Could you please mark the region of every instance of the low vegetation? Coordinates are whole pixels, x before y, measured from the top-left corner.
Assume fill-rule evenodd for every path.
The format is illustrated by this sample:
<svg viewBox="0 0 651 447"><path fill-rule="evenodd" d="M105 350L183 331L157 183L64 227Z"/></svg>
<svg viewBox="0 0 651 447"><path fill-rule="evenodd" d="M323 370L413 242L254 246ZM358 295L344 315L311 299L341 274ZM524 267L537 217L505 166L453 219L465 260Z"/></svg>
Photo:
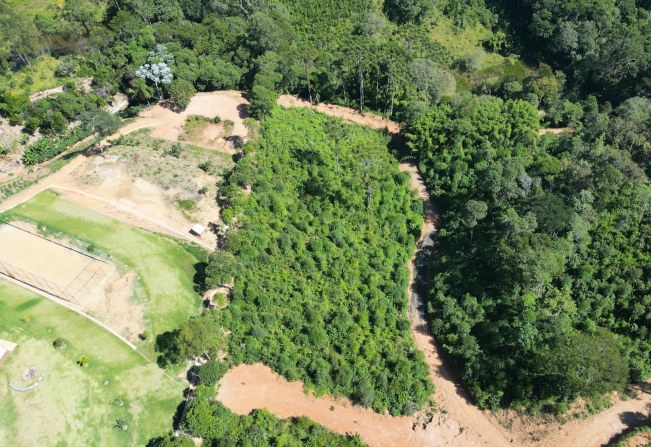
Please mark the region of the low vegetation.
<svg viewBox="0 0 651 447"><path fill-rule="evenodd" d="M15 445L60 444L99 446L145 445L150 438L163 435L171 424L174 411L182 401L183 383L172 378L112 334L80 315L17 285L5 283L0 285L0 338L15 342L19 345L4 362L0 374L4 386L0 388L0 437L7 443ZM46 372L38 388L24 393L13 391L6 384L10 381L22 387L21 372L28 366L37 366L37 377ZM128 432L112 429L116 419L126 420L129 424ZM32 321L27 325L21 323L20 319L28 310ZM65 337L66 349L52 349L52 343L58 344ZM84 357L90 367L80 367L76 362ZM109 405L117 398L122 405Z"/></svg>

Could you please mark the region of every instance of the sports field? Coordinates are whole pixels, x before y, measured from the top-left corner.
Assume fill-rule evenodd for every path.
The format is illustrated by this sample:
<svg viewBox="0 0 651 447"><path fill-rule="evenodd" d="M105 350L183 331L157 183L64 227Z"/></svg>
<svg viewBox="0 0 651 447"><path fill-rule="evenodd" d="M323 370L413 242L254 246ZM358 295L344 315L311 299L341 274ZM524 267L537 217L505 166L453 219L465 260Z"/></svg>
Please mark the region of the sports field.
<svg viewBox="0 0 651 447"><path fill-rule="evenodd" d="M0 338L19 344L5 361L0 371L0 444L20 446L116 446L145 445L150 437L162 435L171 427L173 415L182 398L183 384L170 376L110 333L85 318L30 291L0 278ZM37 387L25 392L14 391L7 386L9 381L19 387L28 387L35 379L24 381L21 377L22 370L32 366L38 368L36 375L46 374ZM55 349L52 344L60 336L67 345L66 349ZM83 355L89 358L89 367L81 367L76 363ZM128 425L127 431L115 427L117 419L124 419ZM121 399L125 405L109 405L117 398ZM20 320L26 314L32 319L27 323Z"/></svg>
<svg viewBox="0 0 651 447"><path fill-rule="evenodd" d="M132 226L66 200L57 193L47 191L39 194L23 204L11 210L15 213L36 220L43 224L93 244L110 255L118 268L135 272L132 301L144 306L144 328L154 336L176 328L180 323L199 313L202 298L195 290L196 266L207 259L206 252L197 246L181 242L168 236L154 233ZM139 342L138 347L150 360L154 360L153 343ZM39 252L33 252L31 256L39 256Z"/></svg>

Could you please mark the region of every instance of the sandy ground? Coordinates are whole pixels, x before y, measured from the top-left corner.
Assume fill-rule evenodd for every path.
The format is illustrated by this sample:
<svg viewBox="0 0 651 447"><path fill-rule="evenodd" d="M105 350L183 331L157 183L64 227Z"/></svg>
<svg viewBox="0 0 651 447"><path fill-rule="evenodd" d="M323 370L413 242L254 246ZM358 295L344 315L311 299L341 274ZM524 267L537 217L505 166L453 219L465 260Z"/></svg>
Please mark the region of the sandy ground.
<svg viewBox="0 0 651 447"><path fill-rule="evenodd" d="M131 342L135 342L145 329L144 319L145 305L136 303L132 299L136 275L131 269L122 275L114 268L108 278L90 294L82 294L77 298L84 312L96 318Z"/></svg>
<svg viewBox="0 0 651 447"><path fill-rule="evenodd" d="M543 135L547 133L552 133L555 135L559 135L565 132L573 133L575 129L569 128L547 128L545 129L540 129L538 132L539 135Z"/></svg>
<svg viewBox="0 0 651 447"><path fill-rule="evenodd" d="M443 413L436 413L432 421L423 427L423 414L412 418L393 418L377 415L357 407L340 408L335 404L335 412L330 412L331 398L323 397L317 399L304 395L300 382L288 383L262 365L242 365L231 371L222 380L218 398L239 414L257 408L265 408L284 417L305 415L340 433L358 432L370 446L394 445L399 446L413 445L444 446L469 446L478 445L501 446L561 446L594 447L607 445L613 437L638 424L651 414L651 382L644 382L631 387L638 396L625 401L613 396L613 405L599 414L573 419L565 424L530 418L522 418L512 411L501 411L494 413L479 410L472 402L461 384L453 367L442 355L442 351L419 313L411 311L412 331L416 344L425 354L437 390L433 397ZM353 110L330 105L313 106L308 103L289 96L279 98L279 104L287 106L305 106L352 121L358 122L380 129L387 125L382 119L368 114L362 117ZM407 159L399 165L402 170L412 172L412 187L417 190L420 197L429 198L416 166ZM436 213L431 202L426 207L426 220L419 246L435 232ZM399 131L398 124L388 123L390 131ZM405 419L411 420L410 424L403 425ZM414 283L412 275L410 293Z"/></svg>
<svg viewBox="0 0 651 447"><path fill-rule="evenodd" d="M646 433L640 433L636 434L628 440L622 442L623 447L646 447L651 445L651 431Z"/></svg>
<svg viewBox="0 0 651 447"><path fill-rule="evenodd" d="M135 121L121 129L120 133L125 135L135 130L146 127L152 127L152 137L174 141L178 140L183 131L183 127L188 116L199 115L211 118L218 116L222 118L222 123L226 120L234 121L234 125L230 133L231 138L238 136L245 140L248 132L242 121L247 117L245 109L248 102L239 91L221 91L217 92L199 93L193 97L187 108L180 113L158 104L153 107L153 115L149 108L142 110ZM218 137L224 125L216 125L212 124L207 126L204 134L196 141L188 141L208 148L230 153L236 152L226 140Z"/></svg>
<svg viewBox="0 0 651 447"><path fill-rule="evenodd" d="M88 257L29 233L8 225L1 225L0 230L0 261L5 262L34 274L65 288L85 269L92 259Z"/></svg>
<svg viewBox="0 0 651 447"><path fill-rule="evenodd" d="M55 185L65 194L67 199L105 214L127 223L154 231L180 236L201 244L210 249L214 248L216 241L216 235L208 231L204 232L201 239L191 236L189 232L193 225L173 206L171 198L177 193L173 188L166 191L142 178L134 178L122 164L105 162L98 157L92 157L81 163ZM214 200L204 197L198 207L198 211L193 216L204 225L208 222L219 220L219 209ZM85 184L82 180L88 170L94 170L99 179L92 185Z"/></svg>
<svg viewBox="0 0 651 447"><path fill-rule="evenodd" d="M327 396L316 398L303 392L302 384L298 382L290 383L264 365L259 363L252 365L241 365L230 370L221 380L217 398L233 411L239 414L247 414L256 408L267 408L275 414L283 418L303 415L341 434L359 434L364 442L372 446L384 447L395 446L412 446L423 447L437 445L474 445L469 443L462 444L455 441L462 435L459 425L447 420L447 416L437 412L429 419L417 424L412 417L393 417L375 413L370 409L355 406L345 399L336 400Z"/></svg>
<svg viewBox="0 0 651 447"><path fill-rule="evenodd" d="M0 229L0 261L10 264L54 283L74 296L74 301L69 303L75 308L97 319L130 341L136 341L138 335L144 331L143 317L145 310L144 305L132 301L135 274L130 270L122 274L112 265L101 263L101 271L93 275L98 263L89 257L27 232L8 225L2 225ZM92 277L93 281L88 281Z"/></svg>

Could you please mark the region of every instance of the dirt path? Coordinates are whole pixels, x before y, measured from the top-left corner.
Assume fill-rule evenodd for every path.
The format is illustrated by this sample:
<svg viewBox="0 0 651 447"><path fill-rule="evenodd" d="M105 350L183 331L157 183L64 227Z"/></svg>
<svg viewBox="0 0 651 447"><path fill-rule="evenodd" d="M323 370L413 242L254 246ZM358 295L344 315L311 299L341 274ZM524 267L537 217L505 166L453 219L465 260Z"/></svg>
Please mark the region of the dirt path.
<svg viewBox="0 0 651 447"><path fill-rule="evenodd" d="M252 365L241 365L230 370L220 382L218 399L233 411L239 414L247 414L257 408L267 408L272 412L282 418L304 415L340 434L359 434L364 442L371 446L384 447L413 446L420 447L443 446L462 446L481 445L469 441L461 431L459 425L449 420L448 416L438 412L430 419L418 423L411 417L395 417L377 414L370 409L355 406L345 399L336 400L328 396L316 398L305 394L301 382L288 382L265 365L259 363Z"/></svg>
<svg viewBox="0 0 651 447"><path fill-rule="evenodd" d="M591 447L606 446L613 437L638 424L651 415L651 381L631 386L638 396L624 401L615 396L612 406L598 414L582 418L575 418L563 425L557 422L548 423L541 419L522 419L513 411L488 412L479 410L470 400L448 360L442 358L441 349L429 332L423 313L424 301L427 291L427 271L425 267L434 241L437 213L415 164L410 159L400 162L400 169L412 173L412 186L426 202L424 228L412 266L412 280L410 284L410 316L412 320L412 333L417 346L423 351L430 367L432 379L436 385L435 401L447 414L445 418L434 420L436 429L430 428L431 423L425 427L425 431L437 432L437 436L429 439L428 446L456 445L523 446L562 446ZM270 372L265 374L260 366L243 366L225 377L225 385L220 393L228 404L239 411L265 407L283 416L299 416L304 414L340 433L351 429L350 424L344 430L338 418L330 417L323 404L314 401L330 401L327 397L316 399L294 393L291 388L301 391L300 383L288 384ZM377 129L385 128L386 124L381 118L369 114L362 117L353 110L330 105L311 106L308 102L284 95L278 103L287 106L306 106L348 120L368 125ZM382 416L367 414L358 408L351 408L355 413L346 413L346 418L359 421L355 428L370 445L395 445L384 441L396 438L382 430L376 437L374 418ZM397 445L419 445L413 433L406 434L399 422L386 422L400 434ZM461 435L450 438L444 435L460 427L464 429ZM388 122L390 131L399 131L399 125ZM238 391L234 393L228 387L235 387ZM254 384L251 388L240 383ZM368 423L369 430L362 428ZM260 388L263 392L255 393Z"/></svg>
<svg viewBox="0 0 651 447"><path fill-rule="evenodd" d="M39 99L47 97L57 93L60 93L64 91L64 86L63 85L38 92L29 96L30 103ZM76 81L77 86L85 89L83 90L90 91L93 78L85 78L79 81Z"/></svg>

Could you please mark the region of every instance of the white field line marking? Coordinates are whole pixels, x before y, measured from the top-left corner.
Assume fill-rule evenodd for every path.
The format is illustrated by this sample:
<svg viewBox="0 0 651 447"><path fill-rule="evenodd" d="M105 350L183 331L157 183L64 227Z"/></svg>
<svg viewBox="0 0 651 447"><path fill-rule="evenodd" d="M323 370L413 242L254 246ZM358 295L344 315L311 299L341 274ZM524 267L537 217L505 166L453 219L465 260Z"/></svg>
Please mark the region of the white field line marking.
<svg viewBox="0 0 651 447"><path fill-rule="evenodd" d="M189 237L183 233L168 226L162 223L150 218L131 209L121 204L104 199L81 191L66 187L55 185L51 185L52 188L55 188L72 191L92 198L98 200L108 203L112 205L117 206L130 213L156 224L179 235L188 241L196 243L200 245L209 250L213 251L214 249L209 246L202 243Z"/></svg>
<svg viewBox="0 0 651 447"><path fill-rule="evenodd" d="M75 306L66 301L30 285L16 280L10 277L4 276L2 277L6 279L19 285L19 286L27 288L34 292L51 300L58 304L63 306L79 314L105 329L117 337L133 349L136 350L136 346L131 343L119 334L99 321L79 309L75 308Z"/></svg>

